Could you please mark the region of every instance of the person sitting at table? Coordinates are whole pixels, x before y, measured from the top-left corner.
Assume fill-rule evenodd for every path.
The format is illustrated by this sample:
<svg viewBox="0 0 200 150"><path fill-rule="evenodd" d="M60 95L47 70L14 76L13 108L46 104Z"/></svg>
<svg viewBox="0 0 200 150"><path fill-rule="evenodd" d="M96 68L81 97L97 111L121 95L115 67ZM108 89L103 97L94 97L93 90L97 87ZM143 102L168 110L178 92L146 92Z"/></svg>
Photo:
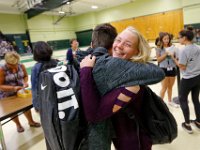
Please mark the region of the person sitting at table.
<svg viewBox="0 0 200 150"><path fill-rule="evenodd" d="M24 65L19 63L20 57L16 52L7 52L4 59L5 59L5 64L0 67L0 100L6 97L13 96L17 94L17 90L18 91L27 87L28 87L28 75L26 69ZM41 126L40 123L36 122L33 120L31 110L29 110L24 113L24 114L26 117L31 128L32 127L39 127ZM15 122L17 129L17 130L19 133L24 131L24 129L20 122L18 117L16 117L12 120Z"/></svg>

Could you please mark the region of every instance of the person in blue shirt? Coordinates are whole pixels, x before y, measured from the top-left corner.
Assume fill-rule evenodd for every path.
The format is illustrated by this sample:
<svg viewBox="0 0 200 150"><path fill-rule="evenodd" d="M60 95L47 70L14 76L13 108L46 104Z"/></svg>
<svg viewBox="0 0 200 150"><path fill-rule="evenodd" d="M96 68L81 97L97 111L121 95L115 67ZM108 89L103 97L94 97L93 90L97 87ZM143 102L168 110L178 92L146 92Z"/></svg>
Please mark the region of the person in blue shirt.
<svg viewBox="0 0 200 150"><path fill-rule="evenodd" d="M39 76L41 71L54 67L56 67L58 62L57 60L51 58L52 54L53 54L53 50L51 48L46 42L42 41L38 41L35 45L33 51L33 59L37 62L33 67L31 72L31 76L32 94L32 98L33 106L37 112L38 110L39 112L40 105L39 107L38 93L39 81Z"/></svg>
<svg viewBox="0 0 200 150"><path fill-rule="evenodd" d="M77 40L78 39L71 39L70 42L71 47L67 50L66 56L66 60L68 64L72 64L73 61L75 57L76 53L76 52L79 48L78 49L79 43Z"/></svg>

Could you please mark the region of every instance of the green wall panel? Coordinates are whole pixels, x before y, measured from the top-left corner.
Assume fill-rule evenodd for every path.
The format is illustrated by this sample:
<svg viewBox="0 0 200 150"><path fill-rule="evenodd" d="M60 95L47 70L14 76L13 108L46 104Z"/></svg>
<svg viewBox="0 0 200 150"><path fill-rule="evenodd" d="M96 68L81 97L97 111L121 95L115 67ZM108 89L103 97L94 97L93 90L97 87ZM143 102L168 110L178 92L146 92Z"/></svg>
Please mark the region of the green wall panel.
<svg viewBox="0 0 200 150"><path fill-rule="evenodd" d="M59 40L51 41L47 41L47 42L53 49L54 50L66 49L70 47L69 40L70 39L66 39L64 40ZM33 42L33 48L34 46L35 42L34 44Z"/></svg>
<svg viewBox="0 0 200 150"><path fill-rule="evenodd" d="M92 30L80 31L82 32L76 32L77 39L79 43L79 46L86 46L90 45L91 41L92 31L94 30L90 29Z"/></svg>

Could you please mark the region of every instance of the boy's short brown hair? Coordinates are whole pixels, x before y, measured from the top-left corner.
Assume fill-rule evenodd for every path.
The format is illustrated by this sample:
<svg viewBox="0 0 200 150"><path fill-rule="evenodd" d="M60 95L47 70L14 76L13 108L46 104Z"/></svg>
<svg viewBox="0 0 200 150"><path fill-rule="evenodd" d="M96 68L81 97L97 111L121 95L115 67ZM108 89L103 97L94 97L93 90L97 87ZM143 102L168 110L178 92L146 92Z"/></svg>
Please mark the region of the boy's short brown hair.
<svg viewBox="0 0 200 150"><path fill-rule="evenodd" d="M95 48L99 47L103 47L107 49L113 48L112 47L112 45L117 35L117 30L116 32L115 26L114 28L111 24L107 23L105 23L103 24L97 25L94 29L92 35L92 47Z"/></svg>

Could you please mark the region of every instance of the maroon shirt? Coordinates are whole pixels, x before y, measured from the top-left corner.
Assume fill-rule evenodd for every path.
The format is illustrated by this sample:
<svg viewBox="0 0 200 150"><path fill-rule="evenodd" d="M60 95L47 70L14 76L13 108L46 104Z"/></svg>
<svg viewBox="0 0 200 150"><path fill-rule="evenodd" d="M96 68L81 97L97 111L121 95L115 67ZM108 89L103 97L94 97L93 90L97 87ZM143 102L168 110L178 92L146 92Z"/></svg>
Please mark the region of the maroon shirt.
<svg viewBox="0 0 200 150"><path fill-rule="evenodd" d="M113 139L113 142L117 150L151 150L152 143L150 138L140 129L138 135L136 125L134 121L128 118L127 114L122 111L119 111L115 113L112 112L113 106L119 102L117 98L121 92L128 96L132 98L128 105L132 108L134 109L135 113L140 116L140 103L142 99L143 89L141 88L137 95L127 90L123 87L115 89L111 91L102 97L101 98L99 94L92 76L92 68L88 67L87 67L80 69L80 77L81 93L83 104L85 115L88 122L97 123L101 121L110 117L112 117L111 118L116 135L116 138ZM123 102L120 104L123 106L127 105L127 103Z"/></svg>

